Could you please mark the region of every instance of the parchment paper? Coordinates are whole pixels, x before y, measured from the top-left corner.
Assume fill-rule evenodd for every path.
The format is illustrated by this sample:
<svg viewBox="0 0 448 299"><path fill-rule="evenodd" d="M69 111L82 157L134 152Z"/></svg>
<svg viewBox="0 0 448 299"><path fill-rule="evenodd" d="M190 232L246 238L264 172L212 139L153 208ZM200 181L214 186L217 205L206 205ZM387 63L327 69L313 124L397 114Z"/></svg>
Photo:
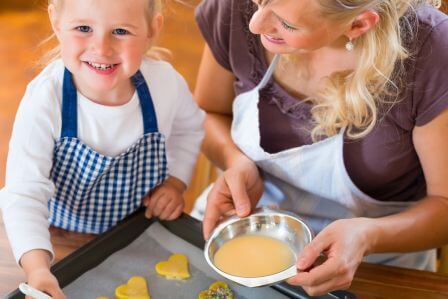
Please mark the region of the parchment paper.
<svg viewBox="0 0 448 299"><path fill-rule="evenodd" d="M171 299L182 298L194 299L201 290L207 289L210 284L217 280L225 281L231 288L239 299L250 298L265 299L288 298L270 287L254 288L247 288L231 282L222 277L208 266L201 250L173 234L158 223L154 223L133 242L123 249L112 254L100 265L85 273L65 288L64 292L69 299L96 298L100 296L104 296L114 299L114 292L116 287L127 282L131 276L144 276L147 281L151 299ZM156 273L155 266L160 261L167 260L172 253L184 253L188 258L191 277L184 281L168 280Z"/></svg>

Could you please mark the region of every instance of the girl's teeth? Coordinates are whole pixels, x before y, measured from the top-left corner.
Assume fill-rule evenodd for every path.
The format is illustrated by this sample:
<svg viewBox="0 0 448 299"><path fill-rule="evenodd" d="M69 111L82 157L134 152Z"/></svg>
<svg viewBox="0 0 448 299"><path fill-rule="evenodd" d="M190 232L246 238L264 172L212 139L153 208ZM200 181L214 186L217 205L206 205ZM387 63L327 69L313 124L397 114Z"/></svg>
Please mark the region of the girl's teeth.
<svg viewBox="0 0 448 299"><path fill-rule="evenodd" d="M111 68L115 65L111 64L100 64L92 62L89 62L87 63L97 69L102 70L106 70Z"/></svg>

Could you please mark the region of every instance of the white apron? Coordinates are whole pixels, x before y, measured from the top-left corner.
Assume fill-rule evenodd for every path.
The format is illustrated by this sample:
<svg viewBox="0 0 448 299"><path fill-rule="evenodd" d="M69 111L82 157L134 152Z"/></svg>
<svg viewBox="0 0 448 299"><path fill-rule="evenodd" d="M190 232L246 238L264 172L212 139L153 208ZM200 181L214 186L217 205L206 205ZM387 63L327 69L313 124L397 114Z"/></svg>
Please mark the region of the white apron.
<svg viewBox="0 0 448 299"><path fill-rule="evenodd" d="M259 96L259 90L263 88L270 79L279 59L278 54L273 60L265 76L256 88L236 97L233 104L233 119L231 131L232 139L242 152L255 162L261 171L265 184L265 191L258 205L276 205L282 209L294 212L300 216L311 226L315 233L319 232L332 221L343 218L364 217L374 218L397 213L409 207L413 203L407 202L382 202L374 199L365 194L353 183L346 170L343 157L344 130L336 135L315 143L285 150L274 154L266 153L260 145L259 112L258 108ZM373 254L365 258L365 261L425 270L435 270L436 253L434 249L428 251L403 254L394 253L380 254ZM200 201L197 206L201 206Z"/></svg>

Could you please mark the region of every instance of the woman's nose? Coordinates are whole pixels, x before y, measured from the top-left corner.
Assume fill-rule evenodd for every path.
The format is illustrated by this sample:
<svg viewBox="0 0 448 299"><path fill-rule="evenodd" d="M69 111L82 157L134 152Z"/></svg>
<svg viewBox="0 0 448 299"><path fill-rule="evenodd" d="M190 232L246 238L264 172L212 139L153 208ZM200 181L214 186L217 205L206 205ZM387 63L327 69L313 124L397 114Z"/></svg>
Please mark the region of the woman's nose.
<svg viewBox="0 0 448 299"><path fill-rule="evenodd" d="M253 15L250 21L249 26L249 30L254 34L272 33L274 27L272 21L272 19L269 12L267 8L259 7L258 9Z"/></svg>

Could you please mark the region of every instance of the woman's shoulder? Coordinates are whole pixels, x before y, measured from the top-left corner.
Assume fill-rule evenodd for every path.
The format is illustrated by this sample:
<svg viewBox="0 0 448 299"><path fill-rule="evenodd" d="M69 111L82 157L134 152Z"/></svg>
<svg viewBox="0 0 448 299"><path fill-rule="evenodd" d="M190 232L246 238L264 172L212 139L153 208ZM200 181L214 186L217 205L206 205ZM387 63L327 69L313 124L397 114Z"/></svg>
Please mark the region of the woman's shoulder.
<svg viewBox="0 0 448 299"><path fill-rule="evenodd" d="M249 12L247 10L248 4L252 4L252 0L202 0L200 4L196 7L196 16L209 18L212 20L218 18L227 17L229 18L236 15L241 14L243 15Z"/></svg>
<svg viewBox="0 0 448 299"><path fill-rule="evenodd" d="M405 45L414 57L420 58L419 57L426 54L425 52L430 48L443 48L448 56L448 52L446 48L448 44L448 16L437 8L428 4L422 4L409 13L406 20L412 29L408 32L404 33Z"/></svg>
<svg viewBox="0 0 448 299"><path fill-rule="evenodd" d="M417 16L419 23L420 24L426 26L430 28L434 28L437 27L443 23L448 21L448 15L447 15L440 10L431 5L425 4L417 7L415 11L416 11Z"/></svg>
<svg viewBox="0 0 448 299"><path fill-rule="evenodd" d="M406 40L406 44L411 56L406 62L406 71L404 88L401 100L395 104L389 114L399 125L407 130L411 130L416 126L422 126L426 124L448 107L448 86L444 83L448 81L448 16L430 5L423 5L415 9L414 15L418 19L409 19L414 26L414 31L410 37Z"/></svg>

